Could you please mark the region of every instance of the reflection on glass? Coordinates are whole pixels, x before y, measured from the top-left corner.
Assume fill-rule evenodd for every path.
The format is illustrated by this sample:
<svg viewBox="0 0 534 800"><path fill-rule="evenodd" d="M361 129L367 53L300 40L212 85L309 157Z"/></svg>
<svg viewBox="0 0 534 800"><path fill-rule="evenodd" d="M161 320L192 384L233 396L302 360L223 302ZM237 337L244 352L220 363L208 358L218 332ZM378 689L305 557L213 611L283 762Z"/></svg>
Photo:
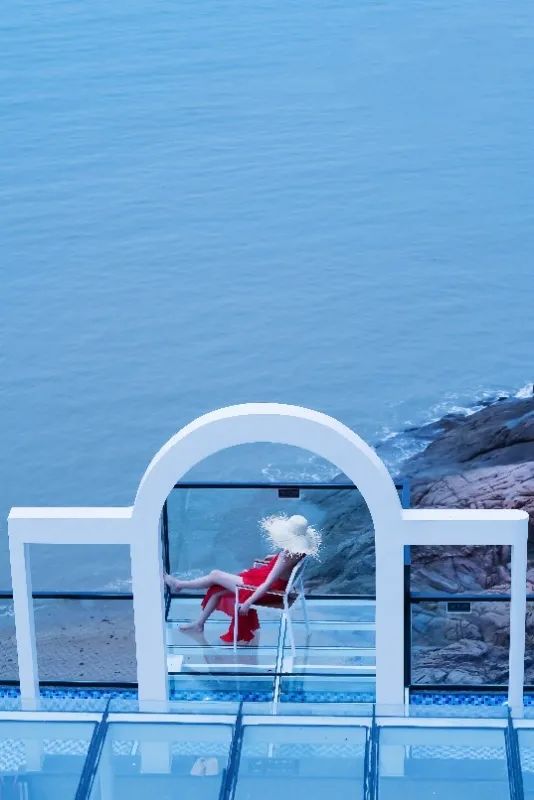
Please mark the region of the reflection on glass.
<svg viewBox="0 0 534 800"><path fill-rule="evenodd" d="M284 513L301 514L323 531L323 543L320 562L310 564L306 571L307 593L344 594L374 594L374 531L369 511L359 491L355 489L301 489L298 498L280 497L277 488L252 489L244 488L179 489L172 490L167 501L170 568L172 572L188 577L197 576L214 568L238 572L251 565L256 558L264 556L268 549L258 523L266 515ZM350 562L359 564L357 572L347 566Z"/></svg>
<svg viewBox="0 0 534 800"><path fill-rule="evenodd" d="M363 798L364 782L364 766L366 733L364 728L315 726L303 727L270 725L247 727L244 735L236 794L236 800L272 800L283 793L284 797L304 797L308 800Z"/></svg>
<svg viewBox="0 0 534 800"><path fill-rule="evenodd" d="M534 800L534 730L519 730L518 735L521 763L524 794L525 800Z"/></svg>
<svg viewBox="0 0 534 800"><path fill-rule="evenodd" d="M488 730L461 728L438 729L420 728L384 728L380 731L379 750L379 800L425 800L429 798L439 800L510 800L504 734L503 730Z"/></svg>
<svg viewBox="0 0 534 800"><path fill-rule="evenodd" d="M510 602L483 601L455 604L442 601L417 603L412 606L412 684L445 684L462 685L477 684L506 685L508 681L509 627Z"/></svg>
<svg viewBox="0 0 534 800"><path fill-rule="evenodd" d="M218 725L170 723L151 723L135 724L112 723L108 729L90 800L137 800L177 798L201 800L217 800L227 765L232 732L231 725Z"/></svg>
<svg viewBox="0 0 534 800"><path fill-rule="evenodd" d="M2 721L0 725L0 800L60 800L74 800L94 727L94 723L71 723L11 721Z"/></svg>

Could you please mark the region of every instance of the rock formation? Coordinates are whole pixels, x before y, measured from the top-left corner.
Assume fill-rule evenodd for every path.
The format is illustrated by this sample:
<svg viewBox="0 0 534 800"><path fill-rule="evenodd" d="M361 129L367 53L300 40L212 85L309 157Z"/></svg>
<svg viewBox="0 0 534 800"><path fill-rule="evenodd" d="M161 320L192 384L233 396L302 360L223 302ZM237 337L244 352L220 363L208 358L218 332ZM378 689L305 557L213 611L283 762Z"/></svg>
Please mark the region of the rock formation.
<svg viewBox="0 0 534 800"><path fill-rule="evenodd" d="M411 506L441 508L520 508L529 512L532 555L528 576L528 591L534 592L534 396L501 399L468 416L448 415L439 421L409 432L416 438L429 442L423 451L403 464L401 473L411 480ZM412 679L414 683L506 683L509 603L473 602L469 612L450 612L445 602L416 604L412 613ZM329 493L318 501L328 510L323 527L325 538L322 563L310 571L311 586L316 590L332 593L369 593L374 588L374 539L370 515L358 492L340 491ZM429 547L412 548L411 592L445 592L453 594L469 592L507 593L509 589L510 553L507 547ZM534 683L534 605L532 601L527 614L527 682Z"/></svg>

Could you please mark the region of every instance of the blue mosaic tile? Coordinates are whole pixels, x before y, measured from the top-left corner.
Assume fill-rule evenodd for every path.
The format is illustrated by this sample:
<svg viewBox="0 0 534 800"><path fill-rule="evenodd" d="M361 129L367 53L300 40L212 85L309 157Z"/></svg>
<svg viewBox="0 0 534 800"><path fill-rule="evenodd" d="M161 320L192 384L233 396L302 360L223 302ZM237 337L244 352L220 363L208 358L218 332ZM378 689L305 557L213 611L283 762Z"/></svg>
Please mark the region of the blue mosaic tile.
<svg viewBox="0 0 534 800"><path fill-rule="evenodd" d="M123 689L100 689L65 687L43 687L40 692L41 704L41 709L52 711L93 711L100 712L104 710L109 699L116 698L137 698L137 693L131 690ZM0 709L7 710L20 710L20 691L18 687L11 687L0 686Z"/></svg>
<svg viewBox="0 0 534 800"><path fill-rule="evenodd" d="M110 689L62 687L43 687L40 693L44 708L51 710L102 710L109 699L137 701L137 691L130 689ZM463 706L498 707L506 704L507 696L505 692L484 693L478 692L433 692L422 690L416 690L411 693L410 704L416 706L429 706L458 707ZM178 701L272 702L272 690L267 691L209 690L170 690L170 700ZM293 703L362 703L371 704L375 702L374 694L367 692L321 691L282 691L280 698L280 702ZM20 707L20 692L18 687L0 685L0 709L16 709ZM525 706L534 707L534 693L524 695Z"/></svg>
<svg viewBox="0 0 534 800"><path fill-rule="evenodd" d="M272 691L260 692L249 691L215 690L201 690L197 691L177 690L171 690L170 695L170 701L218 701L237 702L241 701L248 702L268 702L272 701L273 697Z"/></svg>
<svg viewBox="0 0 534 800"><path fill-rule="evenodd" d="M410 698L411 705L465 706L500 706L505 704L507 700L506 692L485 693L455 692L456 693L438 692L412 691ZM531 704L534 700L534 696L525 695L525 704Z"/></svg>
<svg viewBox="0 0 534 800"><path fill-rule="evenodd" d="M280 698L280 702L295 703L360 703L373 704L375 700L374 694L368 693L346 692L327 691L319 692L282 692Z"/></svg>

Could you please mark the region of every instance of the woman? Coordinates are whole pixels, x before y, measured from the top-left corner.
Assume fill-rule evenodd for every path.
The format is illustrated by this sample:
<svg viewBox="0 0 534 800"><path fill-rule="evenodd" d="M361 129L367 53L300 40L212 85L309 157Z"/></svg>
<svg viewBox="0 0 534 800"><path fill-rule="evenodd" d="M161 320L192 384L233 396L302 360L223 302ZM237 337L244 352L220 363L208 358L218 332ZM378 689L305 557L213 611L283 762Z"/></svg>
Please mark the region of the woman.
<svg viewBox="0 0 534 800"><path fill-rule="evenodd" d="M265 517L260 524L269 541L278 551L259 566L255 566L237 574L230 573L215 569L206 575L192 580L181 580L165 574L164 579L167 586L175 593L185 589L207 588L207 592L202 601L202 613L195 622L180 627L184 631L201 633L207 620L216 609L232 617L228 631L219 638L226 643L233 643L236 587L244 586L239 592L239 613L237 635L239 641L250 641L259 627L258 614L252 606L258 604L280 606L280 596L269 592L283 592L294 568L305 555L317 556L320 545L320 535L302 515Z"/></svg>

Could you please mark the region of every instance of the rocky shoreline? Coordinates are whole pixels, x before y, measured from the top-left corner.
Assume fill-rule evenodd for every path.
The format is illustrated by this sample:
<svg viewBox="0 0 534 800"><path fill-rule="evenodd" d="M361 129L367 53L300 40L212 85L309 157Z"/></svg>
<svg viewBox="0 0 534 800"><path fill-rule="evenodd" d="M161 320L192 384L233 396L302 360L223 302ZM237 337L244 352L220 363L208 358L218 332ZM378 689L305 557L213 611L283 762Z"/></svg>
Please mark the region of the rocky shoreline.
<svg viewBox="0 0 534 800"><path fill-rule="evenodd" d="M530 514L529 536L533 540L529 548L528 591L534 592L534 395L527 397L502 398L469 415L453 414L409 433L427 443L422 451L404 462L401 475L410 481L412 506L430 508L522 508ZM509 603L472 602L470 612L448 612L445 602L416 604L412 613L413 683L506 683ZM312 586L328 592L368 593L374 591L374 535L370 516L359 494L339 491L321 500L327 511L324 525L325 545L322 561L311 573ZM412 547L411 592L484 593L508 593L510 584L510 553L507 547L430 547ZM534 602L527 615L527 682L534 682Z"/></svg>

